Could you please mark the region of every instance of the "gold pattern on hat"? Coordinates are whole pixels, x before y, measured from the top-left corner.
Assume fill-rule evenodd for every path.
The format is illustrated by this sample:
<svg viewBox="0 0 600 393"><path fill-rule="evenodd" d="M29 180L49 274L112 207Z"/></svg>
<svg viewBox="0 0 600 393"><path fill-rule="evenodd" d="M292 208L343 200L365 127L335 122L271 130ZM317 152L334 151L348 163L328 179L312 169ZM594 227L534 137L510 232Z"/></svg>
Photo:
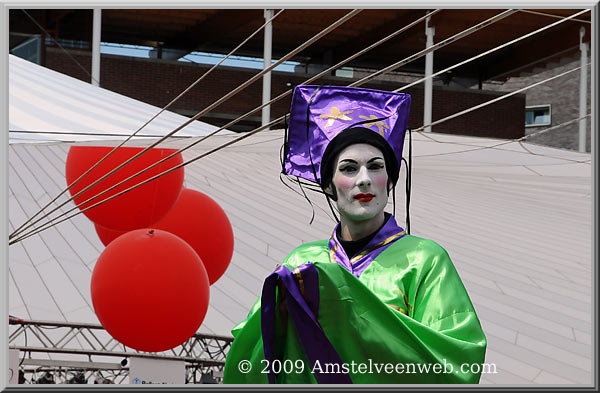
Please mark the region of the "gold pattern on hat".
<svg viewBox="0 0 600 393"><path fill-rule="evenodd" d="M353 112L353 110L343 111L345 112L340 112L339 108L335 107L331 107L331 113L329 114L322 114L321 113L320 118L328 118L328 120L325 126L325 127L329 127L333 124L335 120L341 120L348 121L353 119L345 115Z"/></svg>
<svg viewBox="0 0 600 393"><path fill-rule="evenodd" d="M365 127L370 127L377 124L379 132L381 136L384 136L383 128L389 129L389 128L385 122L381 121L375 121L377 122L365 123ZM378 118L374 115L370 115L370 117L360 115L359 118L366 120L374 120Z"/></svg>

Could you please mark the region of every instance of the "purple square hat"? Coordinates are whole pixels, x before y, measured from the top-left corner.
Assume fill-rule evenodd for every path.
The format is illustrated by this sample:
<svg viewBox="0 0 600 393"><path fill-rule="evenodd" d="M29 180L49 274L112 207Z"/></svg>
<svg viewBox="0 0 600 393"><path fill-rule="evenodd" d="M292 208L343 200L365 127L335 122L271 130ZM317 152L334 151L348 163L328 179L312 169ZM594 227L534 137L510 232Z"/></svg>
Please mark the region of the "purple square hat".
<svg viewBox="0 0 600 393"><path fill-rule="evenodd" d="M408 120L411 98L409 94L349 87L300 85L295 88L293 93L287 139L285 143L285 158L283 170L284 174L295 176L320 184L320 174L321 160L327 146L331 140L346 129L359 126L367 128L381 135L390 145L400 165Z"/></svg>

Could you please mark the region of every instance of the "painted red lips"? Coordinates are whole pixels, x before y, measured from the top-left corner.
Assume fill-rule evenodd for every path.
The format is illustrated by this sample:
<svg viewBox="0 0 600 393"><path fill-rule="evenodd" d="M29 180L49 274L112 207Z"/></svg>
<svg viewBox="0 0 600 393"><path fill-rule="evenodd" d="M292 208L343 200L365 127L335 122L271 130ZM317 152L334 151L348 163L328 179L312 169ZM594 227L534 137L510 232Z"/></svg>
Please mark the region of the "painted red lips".
<svg viewBox="0 0 600 393"><path fill-rule="evenodd" d="M356 199L361 202L367 202L371 201L374 197L374 195L372 194L367 194L359 193L354 196L354 199Z"/></svg>

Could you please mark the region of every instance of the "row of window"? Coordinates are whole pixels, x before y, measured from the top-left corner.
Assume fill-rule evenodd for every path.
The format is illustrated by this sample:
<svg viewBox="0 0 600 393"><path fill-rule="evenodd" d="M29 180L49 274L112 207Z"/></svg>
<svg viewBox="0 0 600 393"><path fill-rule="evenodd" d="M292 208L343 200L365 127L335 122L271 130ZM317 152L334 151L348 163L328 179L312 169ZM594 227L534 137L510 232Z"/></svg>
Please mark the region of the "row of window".
<svg viewBox="0 0 600 393"><path fill-rule="evenodd" d="M526 106L525 111L525 127L547 126L551 124L551 105L537 105L535 106ZM16 47L10 52L18 56L34 62L39 63L39 42L40 36L35 36ZM60 40L63 46L84 48L88 44L81 41L65 40ZM336 72L336 76L352 76L352 69L343 67ZM53 44L53 41L47 37L46 42L47 45Z"/></svg>

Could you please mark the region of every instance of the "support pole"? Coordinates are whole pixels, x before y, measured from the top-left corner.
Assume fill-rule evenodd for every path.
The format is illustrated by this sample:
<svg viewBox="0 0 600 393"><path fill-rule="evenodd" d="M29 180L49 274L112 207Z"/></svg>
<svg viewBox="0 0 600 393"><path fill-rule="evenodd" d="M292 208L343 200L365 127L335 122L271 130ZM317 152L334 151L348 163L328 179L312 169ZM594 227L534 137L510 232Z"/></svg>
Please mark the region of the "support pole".
<svg viewBox="0 0 600 393"><path fill-rule="evenodd" d="M100 78L100 52L101 30L101 8L93 8L93 24L92 47L92 67L91 74L92 78L91 83L96 86L99 86Z"/></svg>
<svg viewBox="0 0 600 393"><path fill-rule="evenodd" d="M432 78L425 79L424 90L424 125L430 124L432 121L432 100L433 84ZM429 27L430 18L426 18L426 49L434 45L433 38L435 34L435 27ZM425 55L425 77L430 77L433 73L433 51ZM431 132L431 126L424 127L424 132Z"/></svg>
<svg viewBox="0 0 600 393"><path fill-rule="evenodd" d="M272 24L268 23L264 29L264 69L268 68L271 64L272 52ZM263 77L263 81L262 104L268 103L271 99L271 72L267 72ZM261 125L264 126L270 122L270 104L262 108L262 112ZM265 8L264 15L266 21L270 20L274 14L274 10Z"/></svg>
<svg viewBox="0 0 600 393"><path fill-rule="evenodd" d="M587 61L588 43L584 43L583 41L585 34L585 27L580 27L580 45L581 57L580 80L579 114L579 118L583 118L579 121L579 152L586 152L587 119L582 117L586 116L587 112Z"/></svg>

